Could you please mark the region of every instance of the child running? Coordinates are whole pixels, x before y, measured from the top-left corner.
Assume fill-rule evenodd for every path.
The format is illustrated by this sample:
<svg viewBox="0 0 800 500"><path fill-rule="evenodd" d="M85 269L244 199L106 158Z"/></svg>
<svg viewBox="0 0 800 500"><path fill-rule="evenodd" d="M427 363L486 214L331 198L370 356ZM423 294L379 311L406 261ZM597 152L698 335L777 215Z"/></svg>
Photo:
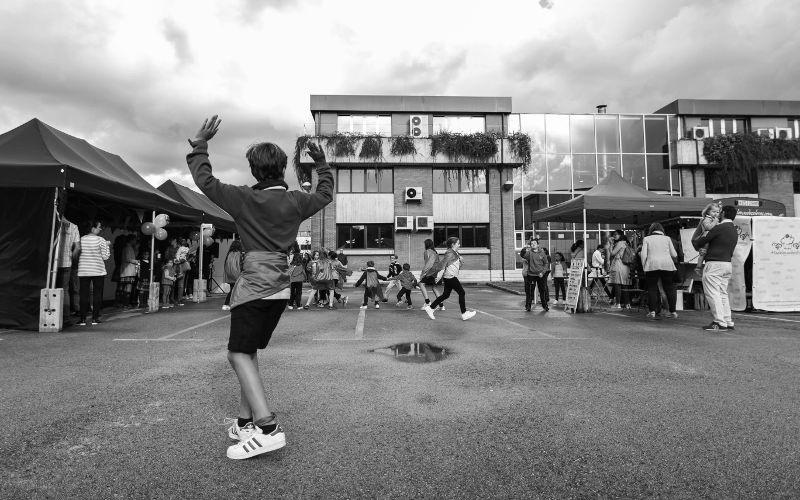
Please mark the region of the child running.
<svg viewBox="0 0 800 500"><path fill-rule="evenodd" d="M467 311L465 303L465 292L458 279L458 275L463 264L463 260L458 252L460 245L460 240L456 237L450 237L446 240L447 250L444 257L434 268L437 268L434 273L438 273L439 269L443 269L444 292L425 310L430 319L435 320L434 311L441 303L448 299L452 290L456 291L459 297L459 304L461 312L462 320L465 321L473 317L477 313L474 311Z"/></svg>
<svg viewBox="0 0 800 500"><path fill-rule="evenodd" d="M402 271L398 276L398 280L400 283L401 289L397 295L397 306L399 307L402 303L402 298L405 294L407 309L413 309L411 298L411 290L418 285L417 279L410 270L410 264L404 263L402 266Z"/></svg>
<svg viewBox="0 0 800 500"><path fill-rule="evenodd" d="M429 308L430 300L426 289L426 285L431 287L431 290L435 298L439 296L435 289L436 279L436 272L432 272L439 262L439 257L438 253L435 249L433 239L426 239L424 242L425 247L424 256L424 262L423 267L420 273L419 287L424 299L425 303L422 307L423 311ZM444 310L444 306L440 304L440 310Z"/></svg>
<svg viewBox="0 0 800 500"><path fill-rule="evenodd" d="M266 348L289 299L289 278L286 251L295 240L301 223L333 200L333 177L322 149L312 142L308 143L308 154L315 162L318 179L316 192L289 191L284 179L288 156L276 145L267 142L251 145L246 154L251 172L258 182L252 187L225 184L213 176L206 143L217 133L220 122L215 115L203 123L191 144L193 150L186 158L195 183L205 195L233 217L243 245L247 250L242 267L242 273L235 283L231 298L230 334L227 357L240 383L241 395L237 419L228 430L228 436L239 442L227 448L227 458L246 459L284 447L286 443L284 430L268 407L257 355L258 350Z"/></svg>
<svg viewBox="0 0 800 500"><path fill-rule="evenodd" d="M364 291L363 302L360 308L365 309L367 308L368 300L372 297L375 309L380 309L378 294L378 290L380 287L379 280L387 281L387 278L379 274L374 267L374 261L371 260L366 262L366 267L362 275L353 287L358 288L363 282L365 287Z"/></svg>
<svg viewBox="0 0 800 500"><path fill-rule="evenodd" d="M719 223L719 215L721 211L721 206L716 202L712 202L705 207L701 213L703 218L693 234L692 239L693 240L707 235L710 230ZM695 272L697 275L702 277L705 257L708 247L708 243L698 250L698 260L695 268Z"/></svg>

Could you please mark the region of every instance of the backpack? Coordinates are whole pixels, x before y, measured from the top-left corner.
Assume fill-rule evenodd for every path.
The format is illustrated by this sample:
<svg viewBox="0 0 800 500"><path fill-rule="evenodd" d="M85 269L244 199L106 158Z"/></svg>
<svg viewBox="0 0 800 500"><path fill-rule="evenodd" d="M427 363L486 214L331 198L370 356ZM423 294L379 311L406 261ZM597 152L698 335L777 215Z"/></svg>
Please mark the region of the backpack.
<svg viewBox="0 0 800 500"><path fill-rule="evenodd" d="M634 251L630 245L626 245L626 246L622 253L621 258L622 263L626 265L631 266L635 265L636 261L636 255Z"/></svg>

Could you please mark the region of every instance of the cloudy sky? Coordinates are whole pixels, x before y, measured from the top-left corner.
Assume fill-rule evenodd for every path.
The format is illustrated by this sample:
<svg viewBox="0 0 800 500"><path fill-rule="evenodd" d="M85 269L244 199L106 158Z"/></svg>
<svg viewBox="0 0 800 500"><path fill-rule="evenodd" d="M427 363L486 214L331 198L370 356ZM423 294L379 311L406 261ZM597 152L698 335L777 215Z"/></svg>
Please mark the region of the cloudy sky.
<svg viewBox="0 0 800 500"><path fill-rule="evenodd" d="M435 0L394 2L343 0L175 0L1 0L0 11L0 133L35 118L117 154L155 186L167 179L193 186L185 165L186 142L205 116L218 113L224 121L210 148L217 175L228 183L252 183L243 153L249 144L267 140L280 144L290 156L296 137L310 128L309 95L314 94L386 94L511 96L515 112L593 112L595 104L606 103L610 112L650 112L677 98L800 99L799 10L792 1L578 0L496 0L492 2Z"/></svg>

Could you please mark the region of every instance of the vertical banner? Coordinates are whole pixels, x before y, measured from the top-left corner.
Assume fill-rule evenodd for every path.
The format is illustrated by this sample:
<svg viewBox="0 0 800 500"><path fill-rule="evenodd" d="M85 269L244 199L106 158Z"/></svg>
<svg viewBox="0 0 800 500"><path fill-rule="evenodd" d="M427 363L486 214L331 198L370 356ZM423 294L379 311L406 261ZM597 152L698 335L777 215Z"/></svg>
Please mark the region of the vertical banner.
<svg viewBox="0 0 800 500"><path fill-rule="evenodd" d="M568 280L566 289L565 310L571 309L576 310L582 281L585 260L581 258L572 258L568 272Z"/></svg>
<svg viewBox="0 0 800 500"><path fill-rule="evenodd" d="M732 310L739 311L745 310L747 306L746 295L746 289L744 269L744 263L747 258L752 247L751 230L751 223L752 217L737 215L734 221L738 236L737 244L732 257L732 273L728 288L730 306Z"/></svg>
<svg viewBox="0 0 800 500"><path fill-rule="evenodd" d="M693 228L680 229L681 242L683 253L685 263L697 264L699 255L699 252L692 246L691 239L696 229Z"/></svg>
<svg viewBox="0 0 800 500"><path fill-rule="evenodd" d="M753 306L758 309L777 312L800 311L800 280L798 280L798 269L800 269L800 218L778 217L754 217L753 223Z"/></svg>

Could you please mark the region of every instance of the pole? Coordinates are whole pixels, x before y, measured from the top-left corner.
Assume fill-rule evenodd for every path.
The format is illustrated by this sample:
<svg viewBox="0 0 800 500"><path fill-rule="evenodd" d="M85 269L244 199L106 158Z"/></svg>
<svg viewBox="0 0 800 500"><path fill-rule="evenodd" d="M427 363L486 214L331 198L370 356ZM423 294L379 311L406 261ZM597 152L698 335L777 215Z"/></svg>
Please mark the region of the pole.
<svg viewBox="0 0 800 500"><path fill-rule="evenodd" d="M588 277L587 244L587 238L586 227L587 221L586 214L586 210L584 207L583 212L583 240L584 244L583 248L584 264L584 281L588 287Z"/></svg>
<svg viewBox="0 0 800 500"><path fill-rule="evenodd" d="M56 221L58 214L57 201L58 203L58 188L56 187L54 191L53 216L51 226L51 230L50 234L51 238L49 247L47 276L45 288L49 289L54 288L55 284L53 268L54 247L58 244L59 236L55 232ZM55 235L55 241L52 239Z"/></svg>
<svg viewBox="0 0 800 500"><path fill-rule="evenodd" d="M154 246L155 244L155 233L151 237L150 265L150 278L149 283L152 284L154 278L155 256ZM154 224L155 222L156 213L154 210L152 214L152 220Z"/></svg>
<svg viewBox="0 0 800 500"><path fill-rule="evenodd" d="M200 237L198 250L199 256L198 260L199 264L198 269L198 279L196 282L196 286L193 286L194 292L195 302L200 302L200 288L205 292L205 288L203 285L203 258L204 250L203 252L204 244L204 225L201 221L200 230Z"/></svg>
<svg viewBox="0 0 800 500"><path fill-rule="evenodd" d="M504 240L505 236L504 229L504 203L503 198L504 192L502 176L502 169L498 167L500 186L500 206L501 218L500 222L501 226L501 265L502 281L505 282L505 253Z"/></svg>

